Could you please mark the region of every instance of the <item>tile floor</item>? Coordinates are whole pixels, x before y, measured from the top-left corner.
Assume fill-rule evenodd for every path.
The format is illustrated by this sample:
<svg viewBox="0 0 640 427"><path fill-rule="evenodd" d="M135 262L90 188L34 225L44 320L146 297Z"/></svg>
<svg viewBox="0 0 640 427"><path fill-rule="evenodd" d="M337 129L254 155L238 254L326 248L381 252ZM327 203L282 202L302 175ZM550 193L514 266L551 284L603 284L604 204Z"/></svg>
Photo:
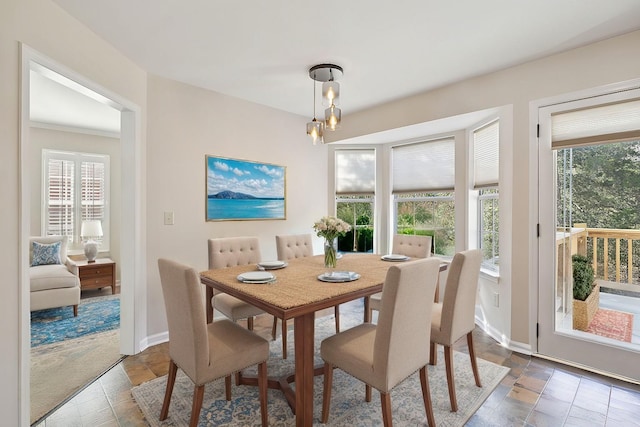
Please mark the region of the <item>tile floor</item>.
<svg viewBox="0 0 640 427"><path fill-rule="evenodd" d="M467 426L640 426L640 386L608 378L546 360L528 356L506 350L477 328L474 335L477 356L511 368L510 372L469 421ZM166 374L168 365L168 347L166 343L149 348L138 355L128 357L61 407L42 422L39 427L123 426L148 426L131 395L130 390L133 386ZM272 317L267 314L256 318L255 331L265 337L270 337ZM342 304L340 312L345 313L349 310L362 310L360 302ZM455 349L466 352L466 340L460 340ZM334 309L330 309L318 315L331 315Z"/></svg>

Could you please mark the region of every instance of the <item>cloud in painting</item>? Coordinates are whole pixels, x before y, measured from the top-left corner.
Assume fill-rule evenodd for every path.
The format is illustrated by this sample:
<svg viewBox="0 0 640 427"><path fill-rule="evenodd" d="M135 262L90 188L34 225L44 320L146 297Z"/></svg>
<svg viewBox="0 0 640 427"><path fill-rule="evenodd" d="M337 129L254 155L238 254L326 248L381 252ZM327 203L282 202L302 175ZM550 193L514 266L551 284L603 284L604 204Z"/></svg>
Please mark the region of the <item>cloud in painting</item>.
<svg viewBox="0 0 640 427"><path fill-rule="evenodd" d="M284 167L239 160L218 158L214 157L207 157L207 195L211 195L216 194L222 191L230 191L247 194L255 197L268 198L284 198L285 184Z"/></svg>

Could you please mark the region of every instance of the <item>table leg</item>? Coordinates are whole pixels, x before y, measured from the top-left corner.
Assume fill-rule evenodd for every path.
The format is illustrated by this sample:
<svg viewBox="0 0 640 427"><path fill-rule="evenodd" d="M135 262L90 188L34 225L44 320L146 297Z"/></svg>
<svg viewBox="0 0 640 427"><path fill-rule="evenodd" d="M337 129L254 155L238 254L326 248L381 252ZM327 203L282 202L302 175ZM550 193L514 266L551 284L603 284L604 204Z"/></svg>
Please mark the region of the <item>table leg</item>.
<svg viewBox="0 0 640 427"><path fill-rule="evenodd" d="M310 427L313 423L314 369L314 327L315 313L311 312L294 318L295 371L296 395L296 427Z"/></svg>
<svg viewBox="0 0 640 427"><path fill-rule="evenodd" d="M214 289L209 286L205 286L206 290L206 319L207 323L212 323L213 321L213 308L211 300L212 300L213 296L213 290Z"/></svg>

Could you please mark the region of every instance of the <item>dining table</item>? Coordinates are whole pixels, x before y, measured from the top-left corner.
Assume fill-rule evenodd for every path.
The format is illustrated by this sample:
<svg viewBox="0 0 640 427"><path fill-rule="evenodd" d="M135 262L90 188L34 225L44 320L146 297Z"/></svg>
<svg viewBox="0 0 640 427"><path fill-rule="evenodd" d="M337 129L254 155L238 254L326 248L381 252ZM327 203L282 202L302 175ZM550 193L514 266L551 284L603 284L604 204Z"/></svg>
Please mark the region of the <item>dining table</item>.
<svg viewBox="0 0 640 427"><path fill-rule="evenodd" d="M328 308L360 298L369 296L382 290L387 271L394 262L384 261L379 254L347 253L338 260L336 268L330 269L324 266L324 255L291 259L287 261L283 267L269 271L276 279L267 283L246 283L240 280L238 276L251 271L259 271L263 269L256 264L208 270L200 273L201 282L206 286L207 308L207 322L213 321L213 308L210 302L215 290L226 293L247 302L284 321L294 318L294 343L295 373L285 378L269 379L268 387L282 390L296 418L296 426L311 426L313 422L314 375L321 373L321 367L314 367L314 324L316 311ZM322 280L328 272L333 272L334 276L344 277L345 281L327 282ZM254 378L238 376L236 380L242 384L258 384ZM289 382L295 382L295 391L290 387Z"/></svg>

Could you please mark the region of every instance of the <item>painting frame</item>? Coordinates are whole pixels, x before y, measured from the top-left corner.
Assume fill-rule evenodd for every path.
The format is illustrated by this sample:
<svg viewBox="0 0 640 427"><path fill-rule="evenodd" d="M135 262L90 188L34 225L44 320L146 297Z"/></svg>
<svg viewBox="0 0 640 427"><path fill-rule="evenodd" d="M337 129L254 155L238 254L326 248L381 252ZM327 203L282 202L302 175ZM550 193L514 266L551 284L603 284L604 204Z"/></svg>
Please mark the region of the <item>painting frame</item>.
<svg viewBox="0 0 640 427"><path fill-rule="evenodd" d="M270 163L211 155L205 155L205 218L207 222L218 221L239 221L286 220L286 167Z"/></svg>

